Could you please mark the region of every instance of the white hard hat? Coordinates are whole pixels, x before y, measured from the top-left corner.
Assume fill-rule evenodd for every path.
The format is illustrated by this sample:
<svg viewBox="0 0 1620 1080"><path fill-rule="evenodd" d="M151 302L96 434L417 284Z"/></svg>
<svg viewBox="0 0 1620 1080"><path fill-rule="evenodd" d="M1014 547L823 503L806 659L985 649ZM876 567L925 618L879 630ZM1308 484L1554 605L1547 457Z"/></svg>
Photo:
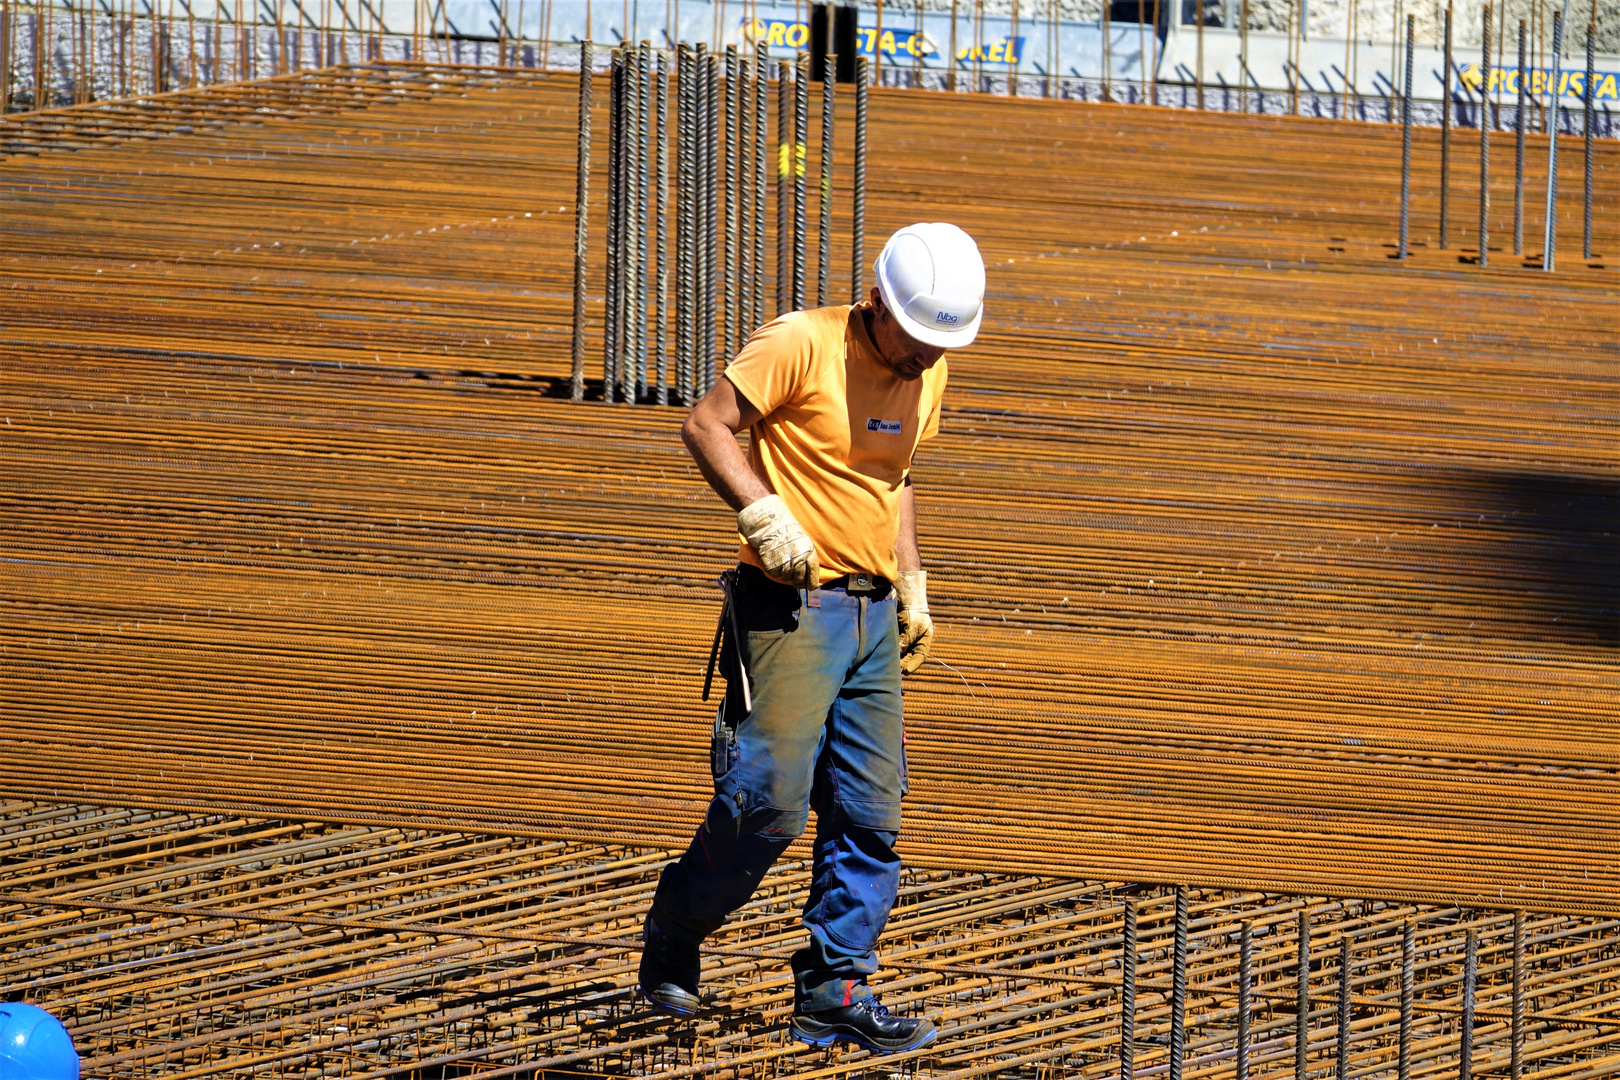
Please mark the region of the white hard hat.
<svg viewBox="0 0 1620 1080"><path fill-rule="evenodd" d="M885 305L909 336L925 344L946 348L958 348L972 344L980 325L985 284L984 264L974 240L960 228L950 223L920 223L903 228L891 236L875 262L876 282Z"/></svg>

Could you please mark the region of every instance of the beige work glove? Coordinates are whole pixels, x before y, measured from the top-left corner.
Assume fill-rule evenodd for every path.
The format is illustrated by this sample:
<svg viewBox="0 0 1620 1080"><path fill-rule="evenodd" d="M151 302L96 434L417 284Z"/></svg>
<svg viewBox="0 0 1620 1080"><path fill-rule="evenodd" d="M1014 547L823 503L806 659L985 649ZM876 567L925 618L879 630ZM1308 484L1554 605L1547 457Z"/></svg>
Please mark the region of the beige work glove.
<svg viewBox="0 0 1620 1080"><path fill-rule="evenodd" d="M812 590L820 588L820 567L813 543L779 496L772 494L753 502L737 514L738 531L756 552L768 577L802 589Z"/></svg>
<svg viewBox="0 0 1620 1080"><path fill-rule="evenodd" d="M934 633L926 596L926 571L902 571L894 582L894 588L899 604L898 618L901 655L900 666L903 674L910 674L920 669L928 655Z"/></svg>

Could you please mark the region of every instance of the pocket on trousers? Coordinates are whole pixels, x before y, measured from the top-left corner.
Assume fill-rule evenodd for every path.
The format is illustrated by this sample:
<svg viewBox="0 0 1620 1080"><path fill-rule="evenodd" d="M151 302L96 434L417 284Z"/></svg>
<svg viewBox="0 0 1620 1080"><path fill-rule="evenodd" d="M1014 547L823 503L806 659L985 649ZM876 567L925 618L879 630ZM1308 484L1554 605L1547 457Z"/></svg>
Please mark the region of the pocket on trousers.
<svg viewBox="0 0 1620 1080"><path fill-rule="evenodd" d="M726 775L735 767L737 756L737 742L736 729L725 721L725 708L723 703L717 710L711 734L711 770L713 779L717 781Z"/></svg>
<svg viewBox="0 0 1620 1080"><path fill-rule="evenodd" d="M801 604L801 594L795 587L768 578L756 568L745 566L740 571L737 613L741 626L750 638L762 632L776 636L797 629Z"/></svg>

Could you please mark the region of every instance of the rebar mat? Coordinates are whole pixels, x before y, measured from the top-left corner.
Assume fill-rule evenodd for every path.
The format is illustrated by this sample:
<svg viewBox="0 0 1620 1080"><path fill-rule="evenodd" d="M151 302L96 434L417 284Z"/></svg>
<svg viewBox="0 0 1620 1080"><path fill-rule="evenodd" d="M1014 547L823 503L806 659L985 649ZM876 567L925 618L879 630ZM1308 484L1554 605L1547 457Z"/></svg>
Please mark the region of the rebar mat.
<svg viewBox="0 0 1620 1080"><path fill-rule="evenodd" d="M1616 740L1616 270L1477 268L1431 246L1393 262L1399 133L1368 126L886 91L872 95L869 236L921 219L951 218L978 237L989 265L989 315L976 346L953 359L940 436L917 455L919 526L938 628L932 662L908 681L907 861L939 870L1102 878L1620 915L1620 744ZM471 91L0 162L0 516L7 524L0 625L7 723L0 786L17 797L658 845L684 843L710 795L702 667L718 608L713 576L735 558L734 518L698 476L678 437L682 410L553 399L569 375L576 87L555 78L489 82ZM1434 221L1434 143L1420 154L1415 221ZM1614 197L1611 144L1598 193Z"/></svg>
<svg viewBox="0 0 1620 1080"><path fill-rule="evenodd" d="M893 1009L935 1016L943 1030L934 1047L880 1060L855 1050L813 1051L785 1034L792 993L785 958L804 937L796 919L808 882L796 848L717 937L704 963L705 1015L686 1023L653 1015L634 994L639 923L668 852L658 848L15 801L1 806L0 999L26 999L53 1011L72 1031L87 1077L340 1076L349 1078L604 1074L614 1075L1111 1077L1119 1067L1123 903L1136 908L1135 1075L1166 1072L1175 971L1176 890L1054 877L908 870L883 943L878 990ZM1327 1076L1347 1046L1351 1077L1394 1076L1403 932L1414 927L1410 1078L1457 1076L1466 937L1478 939L1472 1067L1475 1076L1508 1070L1514 917L1497 911L1213 890L1186 892L1186 1078L1233 1074L1240 926L1253 932L1249 1063L1255 1075L1292 1075L1300 917L1308 920L1311 1075ZM1522 927L1523 1076L1577 1080L1620 1068L1620 921L1555 915L1531 916ZM1340 1035L1343 956L1352 959L1347 1035Z"/></svg>

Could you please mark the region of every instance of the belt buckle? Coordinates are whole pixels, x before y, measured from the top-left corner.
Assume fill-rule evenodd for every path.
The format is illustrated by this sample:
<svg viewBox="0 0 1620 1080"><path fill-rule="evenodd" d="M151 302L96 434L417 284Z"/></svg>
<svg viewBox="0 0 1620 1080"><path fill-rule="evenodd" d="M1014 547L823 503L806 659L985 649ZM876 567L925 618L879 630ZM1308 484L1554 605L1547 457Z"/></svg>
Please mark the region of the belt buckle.
<svg viewBox="0 0 1620 1080"><path fill-rule="evenodd" d="M872 575L864 573L856 573L850 575L846 592L856 594L866 594L874 591L874 586Z"/></svg>

